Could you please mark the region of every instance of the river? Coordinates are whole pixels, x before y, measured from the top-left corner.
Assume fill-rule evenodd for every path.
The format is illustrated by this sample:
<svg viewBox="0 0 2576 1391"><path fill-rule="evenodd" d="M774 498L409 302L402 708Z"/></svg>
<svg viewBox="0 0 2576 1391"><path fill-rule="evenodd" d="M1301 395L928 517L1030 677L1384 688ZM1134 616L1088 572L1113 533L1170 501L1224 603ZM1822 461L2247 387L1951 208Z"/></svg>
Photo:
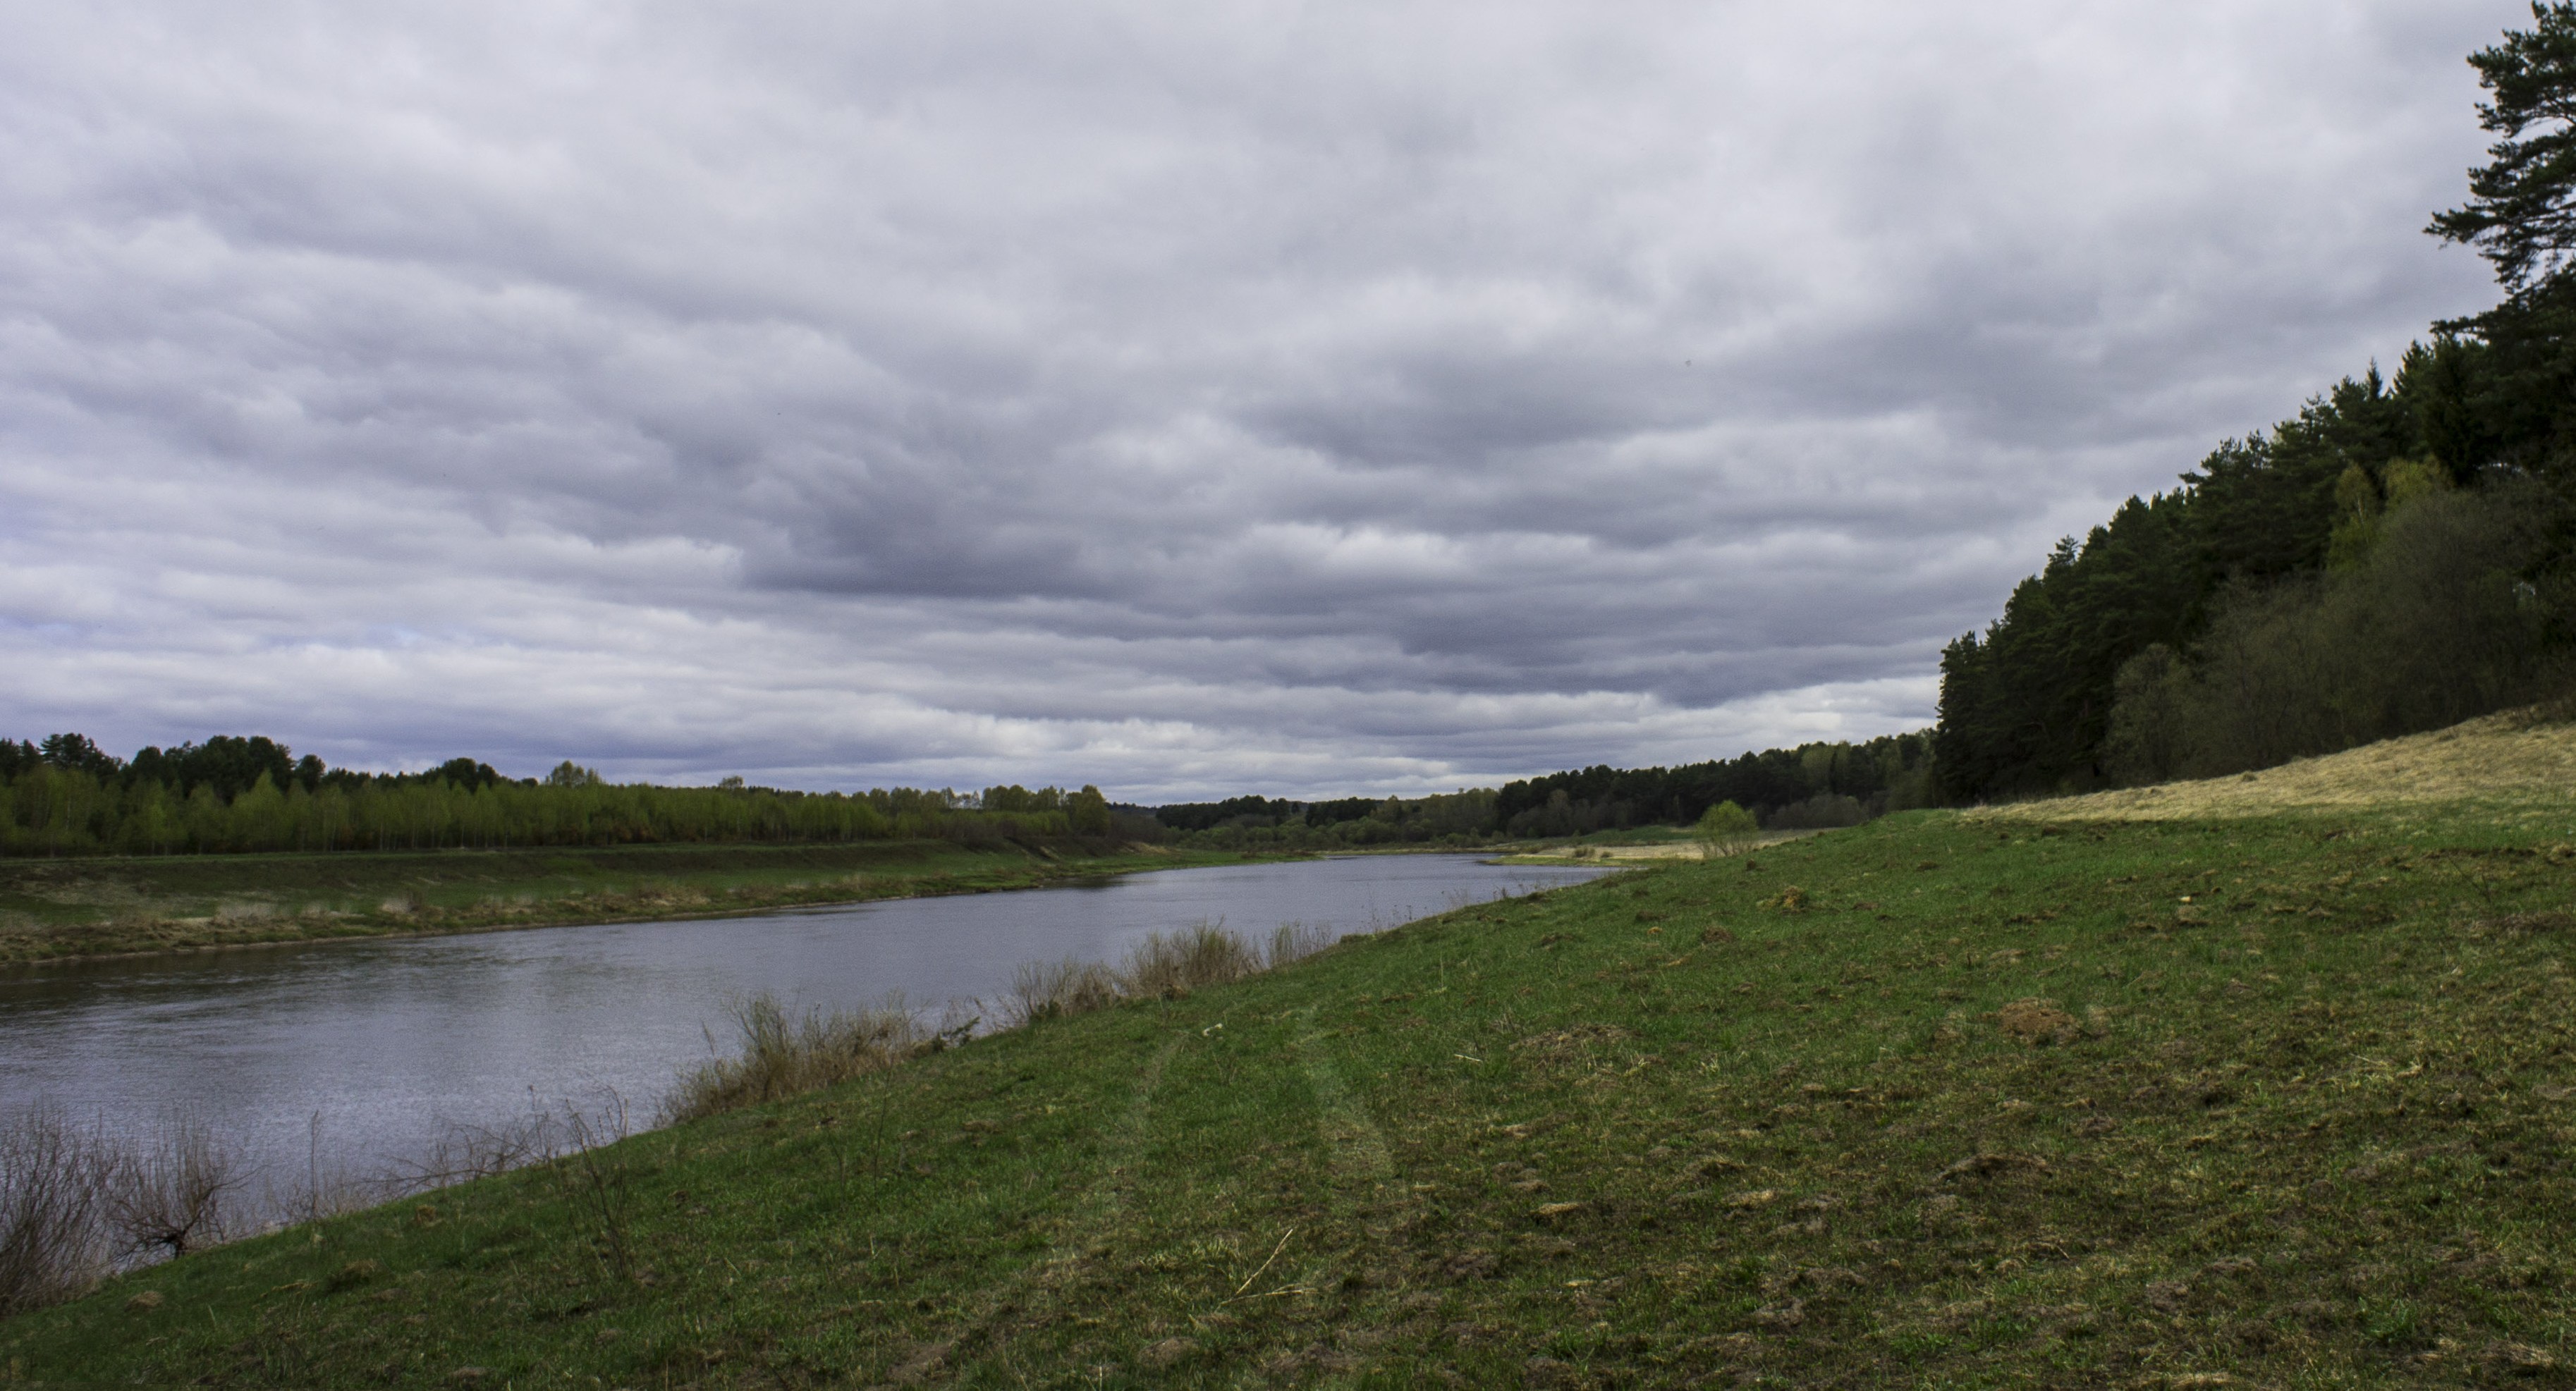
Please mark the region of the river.
<svg viewBox="0 0 2576 1391"><path fill-rule="evenodd" d="M147 1136L183 1114L202 1118L245 1165L247 1202L274 1217L316 1178L343 1183L416 1169L461 1133L502 1131L570 1106L595 1117L616 1103L643 1125L678 1074L733 1043L727 1002L766 990L798 1007L871 1007L898 993L917 1007L998 996L1018 963L1068 957L1112 961L1148 933L1215 921L1258 941L1285 922L1367 933L1461 905L1595 877L1601 869L1488 865L1463 854L1354 857L1161 871L1045 889L873 903L710 920L609 924L419 938L348 941L62 965L0 975L0 1114L45 1101L118 1135Z"/></svg>

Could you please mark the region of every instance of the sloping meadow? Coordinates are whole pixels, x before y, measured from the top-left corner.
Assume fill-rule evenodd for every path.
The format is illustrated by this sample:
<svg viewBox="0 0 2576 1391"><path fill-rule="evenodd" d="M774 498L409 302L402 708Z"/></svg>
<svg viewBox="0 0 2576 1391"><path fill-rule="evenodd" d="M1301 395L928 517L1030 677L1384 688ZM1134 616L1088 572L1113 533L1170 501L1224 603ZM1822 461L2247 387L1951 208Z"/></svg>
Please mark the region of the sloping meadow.
<svg viewBox="0 0 2576 1391"><path fill-rule="evenodd" d="M81 1301L0 1324L0 1361L14 1376L239 1384L980 1385L1456 1384L2431 1385L2566 1379L2576 1071L2569 1048L2576 815L2417 807L2200 821L2054 823L1917 812L1732 859L1672 865L1444 915L1245 980L1046 1019L847 1084L135 1273Z"/></svg>

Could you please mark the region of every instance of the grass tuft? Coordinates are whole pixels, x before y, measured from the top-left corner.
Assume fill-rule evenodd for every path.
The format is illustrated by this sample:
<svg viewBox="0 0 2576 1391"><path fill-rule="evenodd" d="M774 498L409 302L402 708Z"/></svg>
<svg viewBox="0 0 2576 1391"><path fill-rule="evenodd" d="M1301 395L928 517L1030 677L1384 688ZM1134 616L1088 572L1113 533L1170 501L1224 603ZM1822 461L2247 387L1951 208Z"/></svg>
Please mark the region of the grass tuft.
<svg viewBox="0 0 2576 1391"><path fill-rule="evenodd" d="M1005 999L1003 1021L1008 1027L1023 1027L1045 1020L1070 1017L1109 1007L1117 1002L1120 996L1117 977L1104 965L1067 958L1059 962L1027 962L1016 968Z"/></svg>
<svg viewBox="0 0 2576 1391"><path fill-rule="evenodd" d="M1240 937L1214 924L1203 923L1168 934L1156 931L1130 949L1116 977L1122 993L1132 998L1178 999L1200 989L1241 980L1263 970L1262 954Z"/></svg>
<svg viewBox="0 0 2576 1391"><path fill-rule="evenodd" d="M736 1056L714 1060L686 1076L663 1105L662 1118L667 1125L703 1118L816 1090L882 1071L941 1047L949 1031L927 1028L898 998L877 1009L843 1012L811 1008L795 1019L772 993L763 992L733 1001L727 1007L739 1030L741 1050Z"/></svg>

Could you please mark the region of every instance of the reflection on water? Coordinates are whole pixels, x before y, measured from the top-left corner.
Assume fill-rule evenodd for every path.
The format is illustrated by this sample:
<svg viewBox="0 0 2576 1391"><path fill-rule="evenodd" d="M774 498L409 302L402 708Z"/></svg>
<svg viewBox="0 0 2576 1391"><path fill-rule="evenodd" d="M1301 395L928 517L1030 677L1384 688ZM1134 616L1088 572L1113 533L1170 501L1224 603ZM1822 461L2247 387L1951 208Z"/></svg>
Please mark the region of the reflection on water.
<svg viewBox="0 0 2576 1391"><path fill-rule="evenodd" d="M117 1132L138 1133L183 1110L211 1116L276 1187L294 1187L309 1170L374 1171L418 1162L455 1126L499 1128L529 1113L616 1095L643 1120L681 1069L730 1044L726 999L765 989L800 1005L871 1006L896 991L918 1005L997 994L1018 962L1069 956L1110 961L1147 933L1213 920L1254 938L1292 921L1367 932L1471 902L1594 877L1598 869L1486 866L1467 856L1384 856L1167 871L1069 887L796 911L735 919L572 927L406 940L346 942L48 968L0 977L0 1111L48 1098Z"/></svg>

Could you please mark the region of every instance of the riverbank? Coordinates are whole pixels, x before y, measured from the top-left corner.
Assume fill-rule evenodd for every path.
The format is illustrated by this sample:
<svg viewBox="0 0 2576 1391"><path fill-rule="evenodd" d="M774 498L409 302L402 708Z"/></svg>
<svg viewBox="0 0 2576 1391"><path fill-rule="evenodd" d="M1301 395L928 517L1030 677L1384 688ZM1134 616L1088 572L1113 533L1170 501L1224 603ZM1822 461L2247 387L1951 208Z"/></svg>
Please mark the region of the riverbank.
<svg viewBox="0 0 2576 1391"><path fill-rule="evenodd" d="M1559 843L1521 844L1499 848L1489 862L1504 865L1562 866L1575 865L1634 867L1663 862L1699 861L1712 858L1708 845L1683 829L1656 827L1647 830L1662 834L1610 834ZM1752 852L1820 833L1814 828L1761 832L1749 842Z"/></svg>
<svg viewBox="0 0 2576 1391"><path fill-rule="evenodd" d="M1441 915L1249 981L1037 1024L818 1094L640 1136L607 1150L140 1271L79 1302L0 1324L0 1360L26 1379L291 1384L589 1384L1452 1382L1461 1384L2456 1385L2565 1373L2576 1338L2556 1237L2576 1215L2576 1032L2564 860L2576 809L2463 803L2175 822L1913 813L1720 861L1679 863Z"/></svg>
<svg viewBox="0 0 2576 1391"><path fill-rule="evenodd" d="M1148 870L1243 862L1245 854L1130 846L1106 855L1055 854L1014 845L972 849L939 839L826 845L660 845L575 849L0 860L0 966L24 966L132 954L245 947L295 942L735 915L774 909L1022 888Z"/></svg>

